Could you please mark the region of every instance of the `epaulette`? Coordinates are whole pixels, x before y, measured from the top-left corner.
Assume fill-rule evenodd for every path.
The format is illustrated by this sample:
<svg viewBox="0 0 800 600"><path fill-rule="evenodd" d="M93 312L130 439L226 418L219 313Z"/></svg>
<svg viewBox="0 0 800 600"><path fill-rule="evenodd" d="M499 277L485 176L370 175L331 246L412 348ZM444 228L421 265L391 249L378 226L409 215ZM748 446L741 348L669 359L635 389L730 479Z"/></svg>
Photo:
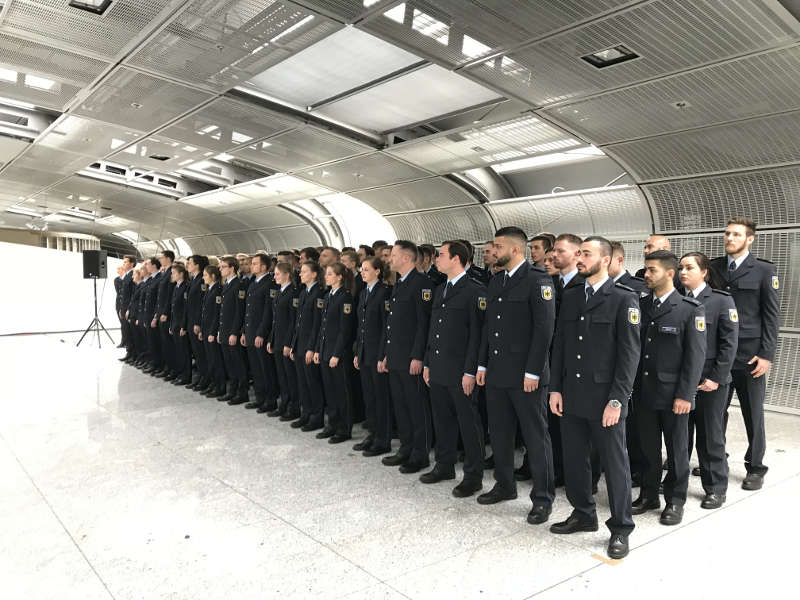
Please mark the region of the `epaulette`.
<svg viewBox="0 0 800 600"><path fill-rule="evenodd" d="M682 296L682 299L687 302L695 306L700 306L701 304L697 299L688 297Z"/></svg>
<svg viewBox="0 0 800 600"><path fill-rule="evenodd" d="M531 264L530 267L533 271L536 271L540 273L546 274L547 272L545 268L540 266Z"/></svg>
<svg viewBox="0 0 800 600"><path fill-rule="evenodd" d="M635 276L636 275L632 275L631 278L632 279L643 283L645 282L644 278Z"/></svg>
<svg viewBox="0 0 800 600"><path fill-rule="evenodd" d="M724 290L718 289L712 289L712 293L715 293L720 294L726 296L730 296L732 295L728 292Z"/></svg>
<svg viewBox="0 0 800 600"><path fill-rule="evenodd" d="M616 281L615 286L615 287L631 292L635 292L635 290L631 288L630 287Z"/></svg>
<svg viewBox="0 0 800 600"><path fill-rule="evenodd" d="M775 263L766 259L760 258L756 258L756 260L772 265L776 264Z"/></svg>

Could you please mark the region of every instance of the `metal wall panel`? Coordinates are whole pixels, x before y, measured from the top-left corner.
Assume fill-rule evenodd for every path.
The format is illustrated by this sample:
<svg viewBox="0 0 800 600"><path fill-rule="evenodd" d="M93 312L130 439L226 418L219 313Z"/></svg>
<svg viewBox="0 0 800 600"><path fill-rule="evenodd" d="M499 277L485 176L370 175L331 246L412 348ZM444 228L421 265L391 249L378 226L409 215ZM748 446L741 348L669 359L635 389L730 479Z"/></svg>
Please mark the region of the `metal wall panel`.
<svg viewBox="0 0 800 600"><path fill-rule="evenodd" d="M779 336L776 357L767 378L766 404L774 409L800 414L800 371L797 367L800 363L800 335L784 333Z"/></svg>
<svg viewBox="0 0 800 600"><path fill-rule="evenodd" d="M447 179L439 177L420 180L412 182L382 187L377 189L354 192L352 196L368 204L383 214L398 213L423 209L475 204L477 200L462 187Z"/></svg>
<svg viewBox="0 0 800 600"><path fill-rule="evenodd" d="M369 155L353 158L298 172L298 176L311 180L323 186L342 192L348 192L398 183L421 178L430 177L431 173L396 159L383 152L376 152Z"/></svg>
<svg viewBox="0 0 800 600"><path fill-rule="evenodd" d="M394 215L386 217L394 229L399 239L405 239L418 243L429 243L437 245L450 239L466 239L472 242L481 243L493 237L495 231L495 227L485 208L481 206L472 206Z"/></svg>

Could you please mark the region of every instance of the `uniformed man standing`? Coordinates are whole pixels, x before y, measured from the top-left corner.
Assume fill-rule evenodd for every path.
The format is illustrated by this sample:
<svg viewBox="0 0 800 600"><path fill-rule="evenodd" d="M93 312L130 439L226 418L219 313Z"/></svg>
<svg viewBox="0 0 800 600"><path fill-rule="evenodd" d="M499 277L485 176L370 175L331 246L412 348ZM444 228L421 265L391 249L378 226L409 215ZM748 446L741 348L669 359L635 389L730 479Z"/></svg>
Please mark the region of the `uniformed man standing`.
<svg viewBox="0 0 800 600"><path fill-rule="evenodd" d="M763 462L766 446L764 415L764 404L766 389L766 374L774 360L776 350L779 326L779 300L778 293L780 286L775 265L751 255L750 248L755 239L756 225L753 220L745 217L734 217L729 220L725 232L725 256L712 260L712 267L726 283L725 289L733 296L739 319L738 349L731 373L733 384L728 393L728 406L735 390L741 407L748 438L748 448L745 454L745 466L748 472L741 486L746 490L756 490L761 488L768 468Z"/></svg>
<svg viewBox="0 0 800 600"><path fill-rule="evenodd" d="M665 525L677 525L682 519L689 478L688 439L688 416L694 405L696 391L702 372L706 351L706 335L705 312L703 305L695 299L681 296L674 288L673 279L678 267L677 257L669 252L660 250L647 255L645 262L645 283L652 293L640 298L641 319L641 357L633 399L637 404L636 415L643 453L647 462L642 480L640 497L633 503L633 515L660 508L659 489L662 468L661 457L662 432L666 447L668 468L663 484L666 506L659 521Z"/></svg>
<svg viewBox="0 0 800 600"><path fill-rule="evenodd" d="M625 268L624 264L625 258L625 253L623 244L618 241L612 241L611 244L613 253L611 262L608 269L608 274L615 282L629 287L638 293L646 291L646 286L643 278L631 275Z"/></svg>
<svg viewBox="0 0 800 600"><path fill-rule="evenodd" d="M478 411L475 381L480 343L486 306L486 289L467 277L464 268L468 260L467 248L459 242L449 241L443 243L436 261L438 271L447 277L446 283L439 285L434 292L431 322L425 356L423 377L430 390L433 417L436 436L435 455L436 463L434 469L420 477L420 481L427 484L454 479L458 437L460 431L465 453L464 466L464 479L452 492L455 497L468 497L482 488L484 443L483 438L483 427Z"/></svg>
<svg viewBox="0 0 800 600"><path fill-rule="evenodd" d="M382 463L388 466L400 466L401 473L414 473L428 467L431 439L430 417L422 379L423 361L428 331L432 297L431 280L416 270L417 247L414 243L398 239L391 250L391 267L398 274L390 298L390 310L379 346L382 359L378 365L379 372L388 372L401 445L396 454L383 458Z"/></svg>
<svg viewBox="0 0 800 600"><path fill-rule="evenodd" d="M498 263L507 272L494 276L489 287L486 314L482 337L477 380L477 385L486 385L490 432L495 460L495 485L491 491L478 497L479 504L492 504L517 497L516 482L514 478L514 437L518 423L528 450L533 482L532 498L533 507L528 516L528 523L539 524L548 520L555 492L554 486L551 442L547 427L546 396L549 379L549 352L555 320L554 292L552 278L542 269L530 265L525 259L526 234L518 227L504 227L496 232L494 240Z"/></svg>
<svg viewBox="0 0 800 600"><path fill-rule="evenodd" d="M240 288L240 281L237 276L238 262L233 256L227 256L220 259L219 269L224 282L222 289L222 303L220 308L218 340L220 344L226 371L231 382L230 392L219 401L226 401L232 405L248 402L248 383L246 369L242 361L242 354L239 346L243 323L246 292Z"/></svg>
<svg viewBox="0 0 800 600"><path fill-rule="evenodd" d="M143 293L142 306L140 321L140 325L145 327L146 332L149 366L142 371L149 374L154 374L160 371L164 366L161 345L161 339L157 325L158 297L159 284L162 277L161 264L157 258L153 257L147 263L147 267L149 276L145 283L146 287Z"/></svg>
<svg viewBox="0 0 800 600"><path fill-rule="evenodd" d="M620 559L628 554L628 537L634 527L631 511L631 482L625 438L625 425L628 401L636 375L640 351L640 313L638 296L632 289L613 281L607 272L612 256L612 244L602 237L588 237L581 246L578 270L585 279L584 289L574 287L565 291L556 331L553 351L550 402L551 412L561 418L565 481L567 496L574 510L567 520L551 525L551 533L566 534L582 531L598 531L595 501L592 494L592 471L589 458L591 447L599 454L606 478L611 516L606 523L611 533L607 551L611 558Z"/></svg>
<svg viewBox="0 0 800 600"><path fill-rule="evenodd" d="M265 326L264 321L265 311L269 298L269 288L270 280L267 274L268 260L266 254L256 254L249 262L248 268L252 269L254 277L246 289L244 326L240 340L241 345L245 348L252 376L255 393L255 401L247 404L245 408L256 409L266 406L268 385L266 361L268 356L265 349Z"/></svg>
<svg viewBox="0 0 800 600"><path fill-rule="evenodd" d="M189 334L189 338L198 373L196 380L185 387L197 391L205 390L212 385L212 381L201 333L203 298L207 287L203 280L203 272L208 263L208 259L202 255L192 255L186 260L187 270L190 276L190 281L187 298L187 311L185 327Z"/></svg>
<svg viewBox="0 0 800 600"><path fill-rule="evenodd" d="M174 252L166 250L161 253L160 260L162 276L159 280L158 289L156 314L154 318L160 337L160 344L163 361L162 369L153 374L157 377L166 378L175 367L175 352L173 340L170 331L170 321L172 294L174 287L172 280L171 267L174 260Z"/></svg>
<svg viewBox="0 0 800 600"><path fill-rule="evenodd" d="M119 360L126 362L135 354L134 341L134 333L127 316L135 286L133 279L133 272L136 265L136 258L127 254L123 259L122 266L123 272L120 283L120 304L118 310L122 331L122 339L121 343L126 349L126 355Z"/></svg>

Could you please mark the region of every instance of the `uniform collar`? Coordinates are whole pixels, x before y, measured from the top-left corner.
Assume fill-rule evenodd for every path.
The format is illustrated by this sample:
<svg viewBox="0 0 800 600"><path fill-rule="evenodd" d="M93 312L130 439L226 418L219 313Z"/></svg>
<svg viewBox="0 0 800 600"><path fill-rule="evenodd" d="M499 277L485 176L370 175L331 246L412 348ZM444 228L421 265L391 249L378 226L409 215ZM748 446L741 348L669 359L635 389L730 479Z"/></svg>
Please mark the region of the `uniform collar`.
<svg viewBox="0 0 800 600"><path fill-rule="evenodd" d="M460 274L451 279L448 279L447 284L451 285L453 288L457 282L463 277L466 275L466 271L462 271Z"/></svg>
<svg viewBox="0 0 800 600"><path fill-rule="evenodd" d="M371 293L373 289L377 284L379 280L375 279L377 280L372 284L367 286L367 289L369 293Z"/></svg>
<svg viewBox="0 0 800 600"><path fill-rule="evenodd" d="M658 299L662 305L665 301L670 297L673 292L675 292L674 288L669 291L669 292L658 298Z"/></svg>
<svg viewBox="0 0 800 600"><path fill-rule="evenodd" d="M747 258L749 255L749 251L745 251L743 255L736 259L734 259L728 254L727 259L728 268L730 268L730 264L735 261L737 270Z"/></svg>
<svg viewBox="0 0 800 600"><path fill-rule="evenodd" d="M280 291L282 294L285 290L285 289L289 287L290 283L284 284L286 285L281 286Z"/></svg>
<svg viewBox="0 0 800 600"><path fill-rule="evenodd" d="M590 286L588 282L589 281L585 282L585 290L589 288L590 287L592 287L595 293L600 290L603 285L609 280L608 276L604 278L604 279L592 286Z"/></svg>
<svg viewBox="0 0 800 600"><path fill-rule="evenodd" d="M699 298L700 295L704 290L707 286L705 282L702 282L696 289L692 290L691 291L693 295L694 298Z"/></svg>
<svg viewBox="0 0 800 600"><path fill-rule="evenodd" d="M578 273L577 267L573 269L573 270L566 274L559 274L562 281L563 286L566 287L569 283Z"/></svg>
<svg viewBox="0 0 800 600"><path fill-rule="evenodd" d="M506 272L509 279L514 276L514 275L525 262L526 261L521 261L518 265L511 270Z"/></svg>

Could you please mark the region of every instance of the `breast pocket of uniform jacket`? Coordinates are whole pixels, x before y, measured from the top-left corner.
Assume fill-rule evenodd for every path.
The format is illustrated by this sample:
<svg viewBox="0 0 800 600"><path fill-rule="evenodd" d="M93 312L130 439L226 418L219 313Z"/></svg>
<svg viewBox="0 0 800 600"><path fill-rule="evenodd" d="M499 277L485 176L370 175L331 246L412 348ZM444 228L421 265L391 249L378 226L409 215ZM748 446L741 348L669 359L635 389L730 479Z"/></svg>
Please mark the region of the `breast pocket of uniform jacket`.
<svg viewBox="0 0 800 600"><path fill-rule="evenodd" d="M595 317L591 317L590 326L590 334L597 339L601 339L611 334L613 322L610 317L603 315L599 315Z"/></svg>

